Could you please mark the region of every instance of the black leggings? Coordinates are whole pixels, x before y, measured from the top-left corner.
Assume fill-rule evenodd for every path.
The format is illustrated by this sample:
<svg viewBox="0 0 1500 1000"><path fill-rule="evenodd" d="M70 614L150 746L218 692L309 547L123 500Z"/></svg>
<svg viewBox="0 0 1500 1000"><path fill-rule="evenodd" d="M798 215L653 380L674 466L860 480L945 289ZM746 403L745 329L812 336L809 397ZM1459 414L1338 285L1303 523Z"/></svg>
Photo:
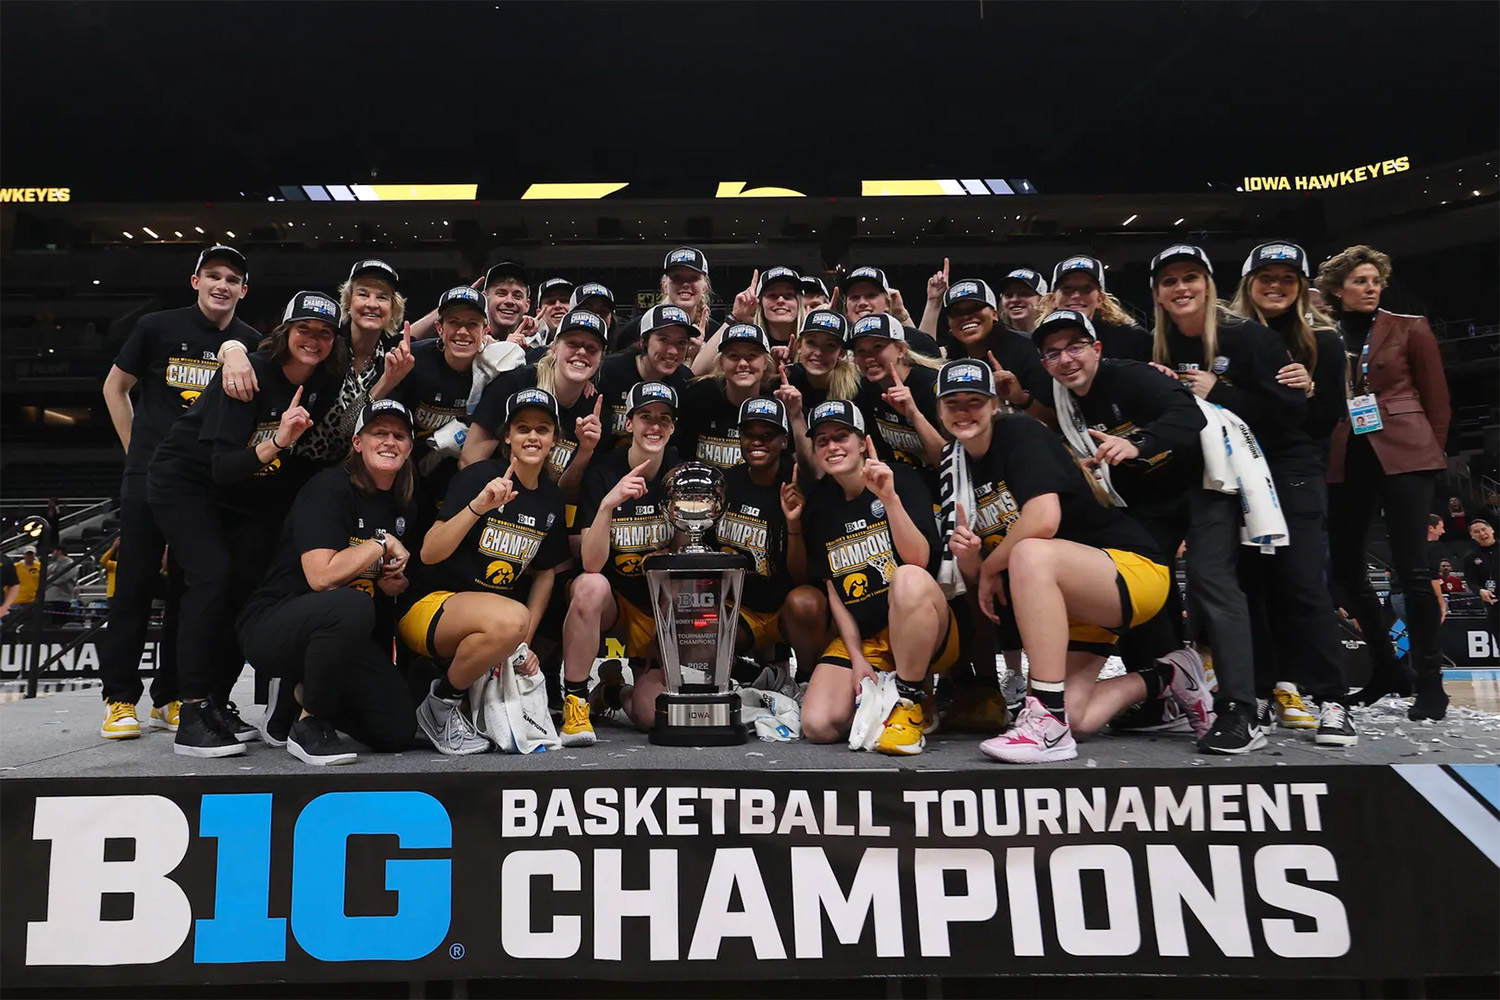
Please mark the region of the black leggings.
<svg viewBox="0 0 1500 1000"><path fill-rule="evenodd" d="M1368 441L1351 434L1345 465L1345 482L1329 486L1330 562L1334 591L1341 604L1359 623L1377 670L1392 671L1397 664L1388 633L1390 621L1368 580L1366 549L1368 529L1377 509L1383 509L1393 561L1393 586L1405 595L1412 667L1419 674L1440 673L1442 661L1439 636L1440 608L1432 587L1426 548L1427 531L1436 471L1386 474Z"/></svg>
<svg viewBox="0 0 1500 1000"><path fill-rule="evenodd" d="M108 627L101 633L99 648L103 700L134 703L139 701L144 689L139 672L154 596L161 587L161 565L167 541L157 525L147 499L146 475L127 473L122 484L120 516L120 543L117 555L115 595L109 600ZM184 576L175 560L169 558L160 652L151 686L152 705L159 707L179 698L176 664L176 623L179 619Z"/></svg>
<svg viewBox="0 0 1500 1000"><path fill-rule="evenodd" d="M255 610L240 619L238 633L245 652L255 671L282 678L286 685L302 684L302 706L310 715L329 721L364 745L379 751L398 751L411 747L415 717L403 676L393 663L391 641L377 642L373 635L376 623L375 600L357 589L346 587L294 597L266 610Z"/></svg>

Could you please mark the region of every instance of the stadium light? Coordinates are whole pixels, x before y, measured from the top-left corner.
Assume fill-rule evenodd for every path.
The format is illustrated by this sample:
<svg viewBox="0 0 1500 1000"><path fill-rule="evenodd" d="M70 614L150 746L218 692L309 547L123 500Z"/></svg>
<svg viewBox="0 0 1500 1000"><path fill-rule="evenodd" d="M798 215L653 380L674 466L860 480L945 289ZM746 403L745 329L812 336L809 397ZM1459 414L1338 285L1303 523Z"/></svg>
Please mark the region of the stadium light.
<svg viewBox="0 0 1500 1000"><path fill-rule="evenodd" d="M1174 226L1183 224L1186 218L1180 218L1174 222Z"/></svg>
<svg viewBox="0 0 1500 1000"><path fill-rule="evenodd" d="M1122 223L1123 226L1127 226L1131 224L1137 217L1138 219L1138 214L1133 214Z"/></svg>
<svg viewBox="0 0 1500 1000"><path fill-rule="evenodd" d="M236 238L235 233L231 231L226 230L226 235L230 238Z"/></svg>
<svg viewBox="0 0 1500 1000"><path fill-rule="evenodd" d="M131 233L127 231L123 231L123 235L128 239L134 239L134 237Z"/></svg>
<svg viewBox="0 0 1500 1000"><path fill-rule="evenodd" d="M203 228L196 226L194 228L196 232L200 234L204 234L205 232Z"/></svg>
<svg viewBox="0 0 1500 1000"><path fill-rule="evenodd" d="M157 233L148 227L142 227L143 231L153 239L158 239L160 238Z"/></svg>

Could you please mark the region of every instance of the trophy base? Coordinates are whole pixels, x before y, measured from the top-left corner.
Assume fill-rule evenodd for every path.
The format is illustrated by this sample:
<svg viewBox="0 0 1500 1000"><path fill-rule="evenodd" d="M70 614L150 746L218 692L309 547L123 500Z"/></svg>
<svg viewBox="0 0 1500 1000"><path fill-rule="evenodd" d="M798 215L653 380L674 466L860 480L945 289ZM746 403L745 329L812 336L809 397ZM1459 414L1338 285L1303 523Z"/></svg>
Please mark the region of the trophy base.
<svg viewBox="0 0 1500 1000"><path fill-rule="evenodd" d="M649 735L650 743L668 746L732 746L747 743L748 734L741 720L739 695L730 693L690 696L661 693L657 699L655 724Z"/></svg>

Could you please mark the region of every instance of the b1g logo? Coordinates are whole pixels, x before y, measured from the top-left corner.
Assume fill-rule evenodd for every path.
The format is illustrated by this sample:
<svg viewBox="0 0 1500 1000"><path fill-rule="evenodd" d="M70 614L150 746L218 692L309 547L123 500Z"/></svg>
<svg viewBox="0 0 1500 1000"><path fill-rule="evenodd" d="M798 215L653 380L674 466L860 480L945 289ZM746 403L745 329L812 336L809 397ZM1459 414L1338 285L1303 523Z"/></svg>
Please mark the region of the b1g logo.
<svg viewBox="0 0 1500 1000"><path fill-rule="evenodd" d="M173 800L157 795L41 797L36 800L32 839L51 841L46 920L27 923L25 961L28 966L97 966L153 964L167 960L194 934L193 962L210 964L286 961L288 917L270 915L272 795L268 794L203 795L197 836L218 840L212 918L195 920L188 895L170 876L187 855L191 835L187 816ZM419 791L327 793L304 806L294 825L289 927L297 945L314 959L327 962L416 960L443 944L451 922L452 859L390 859L385 862L384 889L397 897L396 913L388 916L345 915L347 841L357 835L395 836L403 849L452 849L452 825L446 810L435 798ZM101 902L106 895L130 897L134 907L128 920L101 920ZM128 860L106 860L106 850L122 841L134 843Z"/></svg>

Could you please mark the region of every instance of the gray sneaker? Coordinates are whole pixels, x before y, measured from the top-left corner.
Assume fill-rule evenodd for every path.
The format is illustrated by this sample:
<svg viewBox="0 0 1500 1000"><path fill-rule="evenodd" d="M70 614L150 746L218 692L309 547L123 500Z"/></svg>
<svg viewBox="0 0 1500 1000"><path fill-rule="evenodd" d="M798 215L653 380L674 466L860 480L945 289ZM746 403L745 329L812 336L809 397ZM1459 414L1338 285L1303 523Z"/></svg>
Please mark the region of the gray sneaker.
<svg viewBox="0 0 1500 1000"><path fill-rule="evenodd" d="M1000 690L1013 719L1018 716L1023 706L1028 693L1027 676L1021 671L1015 671L1005 668L1000 681Z"/></svg>
<svg viewBox="0 0 1500 1000"><path fill-rule="evenodd" d="M464 756L487 752L491 746L491 742L479 733L474 723L463 713L462 700L451 702L442 700L431 689L417 709L417 722L424 733L439 752L449 756ZM435 690L438 681L434 681L432 686Z"/></svg>

